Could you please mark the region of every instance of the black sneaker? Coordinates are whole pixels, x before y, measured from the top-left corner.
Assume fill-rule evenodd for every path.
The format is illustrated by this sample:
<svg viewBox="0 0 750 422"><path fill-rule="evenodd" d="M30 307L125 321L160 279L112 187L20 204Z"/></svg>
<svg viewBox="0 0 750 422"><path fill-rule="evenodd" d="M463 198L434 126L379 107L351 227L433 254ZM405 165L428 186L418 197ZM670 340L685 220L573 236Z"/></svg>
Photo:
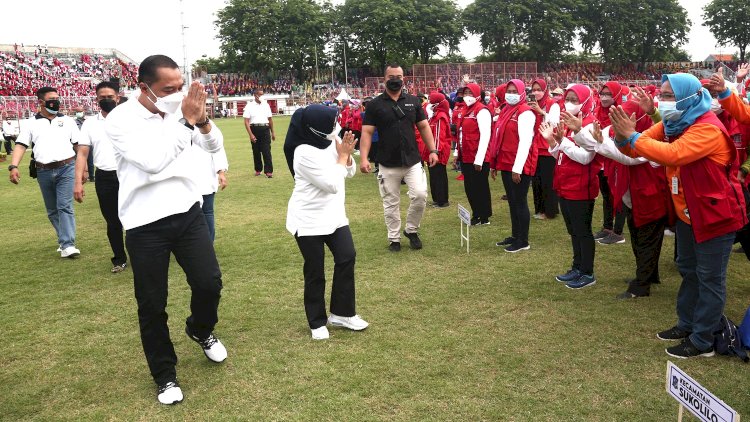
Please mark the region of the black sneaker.
<svg viewBox="0 0 750 422"><path fill-rule="evenodd" d="M409 238L410 243L410 247L415 250L422 249L422 243L417 233L408 233L404 230L404 235L408 238Z"/></svg>
<svg viewBox="0 0 750 422"><path fill-rule="evenodd" d="M675 326L667 330L657 333L656 338L667 341L681 340L687 338L691 333L680 329L676 326Z"/></svg>
<svg viewBox="0 0 750 422"><path fill-rule="evenodd" d="M505 252L514 253L521 251L529 250L530 246L528 242L514 242L514 243L508 246L504 249Z"/></svg>
<svg viewBox="0 0 750 422"><path fill-rule="evenodd" d="M401 251L401 246L400 242L391 242L388 249L392 252L397 252Z"/></svg>
<svg viewBox="0 0 750 422"><path fill-rule="evenodd" d="M708 350L702 351L698 350L688 337L681 343L677 345L670 347L665 350L667 354L673 357L684 359L695 357L711 357L715 355L713 347L709 348Z"/></svg>
<svg viewBox="0 0 750 422"><path fill-rule="evenodd" d="M480 224L480 219L477 217L473 217L472 219L471 217L470 224L472 226L476 226Z"/></svg>
<svg viewBox="0 0 750 422"><path fill-rule="evenodd" d="M481 219L480 217L478 225L490 225L490 221L487 219Z"/></svg>
<svg viewBox="0 0 750 422"><path fill-rule="evenodd" d="M514 243L515 241L516 240L512 237L508 237L503 240L504 241L496 242L495 244L497 247L508 246Z"/></svg>
<svg viewBox="0 0 750 422"><path fill-rule="evenodd" d="M630 299L634 299L640 297L645 297L649 296L649 294L637 295L629 291L626 291L616 296L616 299L621 300Z"/></svg>
<svg viewBox="0 0 750 422"><path fill-rule="evenodd" d="M567 272L565 274L557 275L555 278L558 282L562 282L567 283L571 281L576 280L581 276L581 272L576 269L572 269Z"/></svg>
<svg viewBox="0 0 750 422"><path fill-rule="evenodd" d="M593 235L595 241L596 239L597 241L603 239L608 236L609 236L610 233L614 233L613 232L607 229L603 229Z"/></svg>
<svg viewBox="0 0 750 422"><path fill-rule="evenodd" d="M450 206L450 203L448 202L444 202L446 203L434 203L433 207L438 208L446 208Z"/></svg>

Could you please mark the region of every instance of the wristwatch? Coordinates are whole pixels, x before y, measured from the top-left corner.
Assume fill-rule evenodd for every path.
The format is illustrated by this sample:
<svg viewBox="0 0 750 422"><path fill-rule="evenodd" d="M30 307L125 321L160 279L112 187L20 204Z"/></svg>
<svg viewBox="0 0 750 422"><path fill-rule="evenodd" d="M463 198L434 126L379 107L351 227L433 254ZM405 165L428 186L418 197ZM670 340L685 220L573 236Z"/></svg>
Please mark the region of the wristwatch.
<svg viewBox="0 0 750 422"><path fill-rule="evenodd" d="M439 151L436 149L434 149L429 152L432 153L433 153L437 155L439 154Z"/></svg>
<svg viewBox="0 0 750 422"><path fill-rule="evenodd" d="M8 167L8 171L13 171L11 170L16 169L19 167L15 165L9 165Z"/></svg>
<svg viewBox="0 0 750 422"><path fill-rule="evenodd" d="M210 123L210 121L208 117L206 117L205 121L200 122L196 122L195 125L196 127L201 128L205 127L206 126Z"/></svg>
<svg viewBox="0 0 750 422"><path fill-rule="evenodd" d="M182 124L186 127L192 131L194 130L194 126L188 123L186 119L185 118L181 118L177 121Z"/></svg>

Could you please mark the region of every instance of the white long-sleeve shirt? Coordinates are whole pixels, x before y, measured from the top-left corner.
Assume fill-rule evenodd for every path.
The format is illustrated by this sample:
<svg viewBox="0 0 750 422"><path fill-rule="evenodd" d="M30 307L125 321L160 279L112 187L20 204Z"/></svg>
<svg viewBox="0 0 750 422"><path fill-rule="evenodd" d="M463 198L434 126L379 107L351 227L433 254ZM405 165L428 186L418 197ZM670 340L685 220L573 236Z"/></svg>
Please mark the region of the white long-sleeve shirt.
<svg viewBox="0 0 750 422"><path fill-rule="evenodd" d="M559 143L553 148L548 149L551 155L557 159L559 158L559 153L561 152L568 156L572 160L584 165L589 164L596 157L596 152L587 150L577 145L565 136L560 143ZM593 126L591 123L580 131L590 131Z"/></svg>
<svg viewBox="0 0 750 422"><path fill-rule="evenodd" d="M227 171L229 165L225 150L222 146L218 151L212 153L206 152L199 144L193 144L192 148L199 166L194 173L196 186L201 195L209 195L217 192L219 187L217 173L220 171Z"/></svg>
<svg viewBox="0 0 750 422"><path fill-rule="evenodd" d="M484 162L492 131L492 116L488 109L482 109L477 113L476 118L480 133L480 137L476 155L475 158L474 165L482 166Z"/></svg>
<svg viewBox="0 0 750 422"><path fill-rule="evenodd" d="M197 128L192 131L178 121L182 117L179 109L177 114L163 116L149 112L136 98L117 107L106 117L105 130L112 142L117 163L117 172L120 185L119 192L119 216L125 230L142 226L168 216L186 212L197 202L202 203L202 196L195 183L193 174L198 164L190 144L197 144L208 152L216 152L223 146L223 137L220 130L212 123L210 133L203 135Z"/></svg>
<svg viewBox="0 0 750 422"><path fill-rule="evenodd" d="M533 110L528 110L518 115L518 123L519 143L518 148L512 169L512 173L522 174L534 137L534 128L536 120L536 115Z"/></svg>
<svg viewBox="0 0 750 422"><path fill-rule="evenodd" d="M295 184L293 192L288 204L286 227L291 234L301 236L327 235L339 228L349 224L345 209L345 178L354 177L356 164L352 158L352 165L345 167L337 163L338 154L334 142L327 149L321 149L308 145L299 145L294 152L293 167L295 174Z"/></svg>

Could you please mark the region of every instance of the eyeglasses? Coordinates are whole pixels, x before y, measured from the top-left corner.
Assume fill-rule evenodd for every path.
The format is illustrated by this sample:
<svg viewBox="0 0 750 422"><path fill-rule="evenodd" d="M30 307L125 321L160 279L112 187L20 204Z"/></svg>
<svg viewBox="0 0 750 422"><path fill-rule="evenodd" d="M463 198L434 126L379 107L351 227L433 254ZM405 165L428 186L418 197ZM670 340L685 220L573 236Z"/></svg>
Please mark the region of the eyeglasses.
<svg viewBox="0 0 750 422"><path fill-rule="evenodd" d="M662 92L660 95L660 99L666 100L671 99L676 99L675 95L672 93L668 93Z"/></svg>

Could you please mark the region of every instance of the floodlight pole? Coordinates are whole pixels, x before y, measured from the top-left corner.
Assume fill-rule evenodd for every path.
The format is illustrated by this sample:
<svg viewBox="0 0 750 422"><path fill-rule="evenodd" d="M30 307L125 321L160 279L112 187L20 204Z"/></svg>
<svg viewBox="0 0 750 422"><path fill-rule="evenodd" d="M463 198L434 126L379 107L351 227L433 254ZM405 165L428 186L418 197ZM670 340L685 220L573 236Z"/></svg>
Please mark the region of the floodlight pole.
<svg viewBox="0 0 750 422"><path fill-rule="evenodd" d="M185 31L188 27L184 26L184 17L183 0L180 0L180 10L181 32L182 37L183 57L183 69L185 76L184 80L188 88L191 83L191 73L189 68L188 70L188 62L186 40L185 35Z"/></svg>

